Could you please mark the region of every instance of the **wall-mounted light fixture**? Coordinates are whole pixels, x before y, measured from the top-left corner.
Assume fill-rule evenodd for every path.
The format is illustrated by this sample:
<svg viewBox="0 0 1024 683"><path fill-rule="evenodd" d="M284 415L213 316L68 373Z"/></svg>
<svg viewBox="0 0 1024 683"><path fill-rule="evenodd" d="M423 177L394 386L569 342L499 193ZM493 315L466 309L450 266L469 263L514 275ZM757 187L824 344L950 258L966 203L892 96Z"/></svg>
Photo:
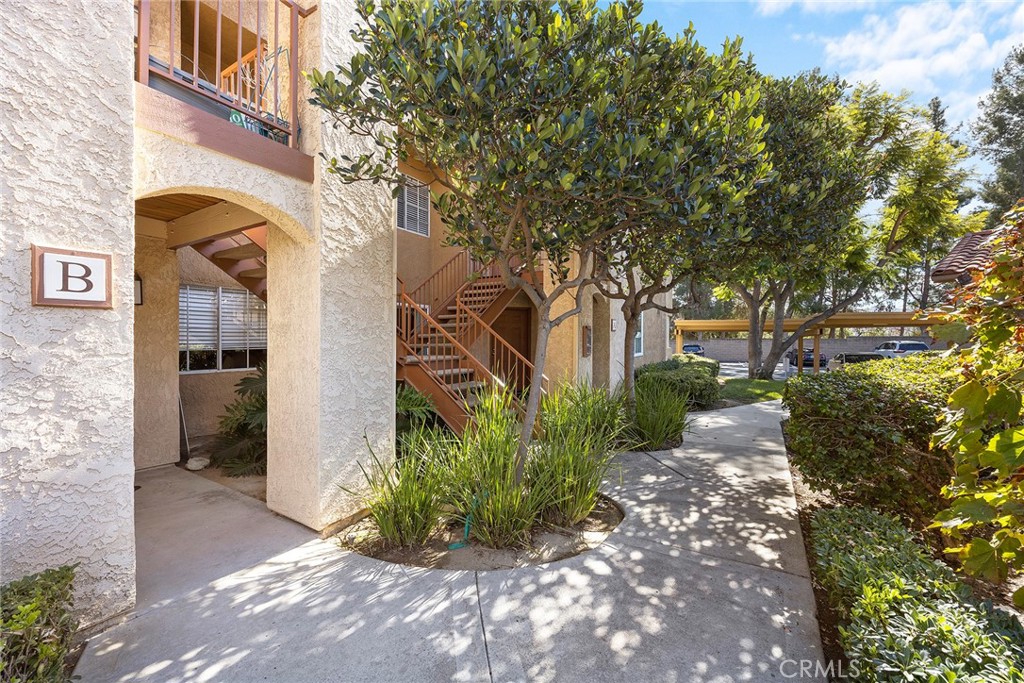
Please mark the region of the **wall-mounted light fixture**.
<svg viewBox="0 0 1024 683"><path fill-rule="evenodd" d="M137 307L143 304L143 285L142 280L137 271L134 275L134 303Z"/></svg>

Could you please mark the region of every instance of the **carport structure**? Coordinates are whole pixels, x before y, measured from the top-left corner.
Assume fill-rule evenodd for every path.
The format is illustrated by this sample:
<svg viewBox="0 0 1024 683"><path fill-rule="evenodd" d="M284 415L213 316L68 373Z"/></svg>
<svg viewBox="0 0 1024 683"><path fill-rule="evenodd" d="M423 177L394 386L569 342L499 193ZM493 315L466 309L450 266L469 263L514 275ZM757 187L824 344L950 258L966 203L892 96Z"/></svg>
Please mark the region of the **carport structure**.
<svg viewBox="0 0 1024 683"><path fill-rule="evenodd" d="M927 328L940 321L920 311L913 312L839 312L812 324L797 338L797 357L802 358L804 347L804 339L809 336L813 339L813 372L818 373L820 369L820 339L825 330L834 329L912 327ZM749 321L745 319L677 319L675 323L675 353L682 353L685 333L712 332L749 332ZM794 332L805 326L812 318L788 318L783 321L783 332ZM770 332L773 325L772 321L766 321L763 332ZM798 373L802 373L803 362L798 364Z"/></svg>

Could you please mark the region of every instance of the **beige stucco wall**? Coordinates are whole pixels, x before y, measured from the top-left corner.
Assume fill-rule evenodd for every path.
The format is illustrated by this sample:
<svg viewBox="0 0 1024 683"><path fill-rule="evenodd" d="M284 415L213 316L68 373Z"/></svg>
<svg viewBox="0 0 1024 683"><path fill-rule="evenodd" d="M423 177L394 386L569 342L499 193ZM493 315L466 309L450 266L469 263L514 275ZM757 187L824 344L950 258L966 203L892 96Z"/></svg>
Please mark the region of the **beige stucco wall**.
<svg viewBox="0 0 1024 683"><path fill-rule="evenodd" d="M669 325L670 315L662 311L654 309L650 309L644 312L644 352L642 356L636 357L635 362L638 366L644 364L666 360L671 354L669 340ZM668 306L671 302L671 293L658 296L657 301L659 305Z"/></svg>
<svg viewBox="0 0 1024 683"><path fill-rule="evenodd" d="M269 445L267 502L271 509L318 529L358 510L362 502L340 489L362 486L363 478L357 462L369 458L367 443L379 453L388 453L394 440L395 338L395 254L394 205L389 188L367 183L345 185L326 174L323 161L317 158L313 195L312 244L289 239L280 228L269 230L269 308L268 325ZM347 29L357 21L353 0L323 0L303 25L301 63L335 64L347 61L356 50ZM323 152L329 157L369 150L370 144L333 128L320 113L303 104L300 112L304 133L302 144L307 153Z"/></svg>
<svg viewBox="0 0 1024 683"><path fill-rule="evenodd" d="M4 37L4 57L0 61L0 133L4 163L0 209L0 384L3 388L0 411L0 544L3 550L0 580L6 581L44 568L77 562L76 607L87 623L131 608L135 595L135 556L133 510L133 313L134 210L132 201L133 15L131 2L71 3L7 0L0 15L0 32ZM34 244L112 253L112 310L31 307L29 246Z"/></svg>
<svg viewBox="0 0 1024 683"><path fill-rule="evenodd" d="M251 373L244 370L230 370L217 372L182 373L178 376L185 422L190 443L196 438L216 434L218 430L220 418L225 413L225 407L236 398L235 387L240 380Z"/></svg>
<svg viewBox="0 0 1024 683"><path fill-rule="evenodd" d="M305 182L172 137L136 127L134 179L135 198L175 193L192 193L216 197L233 202L258 213L282 229L293 239L308 242L311 238L313 207L310 184Z"/></svg>
<svg viewBox="0 0 1024 683"><path fill-rule="evenodd" d="M166 248L164 239L137 235L135 245L135 270L143 281L143 305L135 307L134 343L135 357L134 370L135 392L134 403L135 413L134 436L135 467L142 468L177 462L179 458L178 395L178 263L175 252Z"/></svg>

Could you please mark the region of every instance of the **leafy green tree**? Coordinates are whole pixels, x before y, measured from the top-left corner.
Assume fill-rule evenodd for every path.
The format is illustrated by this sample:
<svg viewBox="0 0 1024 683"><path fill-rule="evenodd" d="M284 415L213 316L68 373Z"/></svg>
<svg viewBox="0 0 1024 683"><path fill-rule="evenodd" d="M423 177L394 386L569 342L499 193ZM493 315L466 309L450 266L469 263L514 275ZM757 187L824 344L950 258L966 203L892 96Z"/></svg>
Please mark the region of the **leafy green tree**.
<svg viewBox="0 0 1024 683"><path fill-rule="evenodd" d="M956 539L967 541L955 549L967 571L995 581L1005 580L1010 571L1024 569L1024 431L1024 201L1004 217L1004 227L989 265L969 284L959 289L944 312L948 329L963 331L958 355L965 382L950 395L943 425L935 434L932 445L953 452L956 473L945 492L951 499L951 506L937 517L936 525ZM1014 602L1024 607L1024 587L1014 593Z"/></svg>
<svg viewBox="0 0 1024 683"><path fill-rule="evenodd" d="M644 310L659 310L671 314L676 311L672 294L683 281L706 274L720 256L718 252L746 239L747 230L734 220L748 194L770 174L762 140L766 127L757 111L759 84L748 63L742 61L739 42L726 42L721 55L712 55L695 42L692 26L676 40L676 64L661 63L670 76L656 91L639 93L647 102L636 103L640 110L664 97L677 103L673 108L654 107L655 125L668 124L673 133L651 144L664 144L666 153L674 156L682 149L686 156L664 180L676 197L659 212L649 212L644 220L623 222L606 240L599 255L606 277L594 284L604 296L619 303L624 319L626 345L623 350L624 390L628 410L635 406L633 340ZM631 213L631 199L618 210ZM661 164L665 156L654 159Z"/></svg>
<svg viewBox="0 0 1024 683"><path fill-rule="evenodd" d="M881 92L874 86L858 86L847 97L842 83L813 72L791 79L770 79L765 100L765 117L771 127L766 139L776 177L766 188L748 197L746 219L753 228L749 247L736 250L724 278L747 307L749 321L748 350L750 376L769 379L786 349L819 322L859 301L878 285L881 279L935 232L937 226L955 207L965 176L959 165L966 153L941 133L927 130L922 113L908 105L905 97ZM828 275L840 272L856 276L856 284L843 296L836 296L792 333L785 333L782 325L798 295L820 291ZM869 200L882 201L881 221L869 227L857 216ZM771 347L764 353L761 332L771 319Z"/></svg>
<svg viewBox="0 0 1024 683"><path fill-rule="evenodd" d="M339 126L373 142L371 151L329 160L330 168L345 182L370 181L397 184L396 162L414 159L434 171L434 183L445 190L431 197L447 225L451 241L498 265L508 286L521 288L537 308L534 372L518 452L520 477L538 410L549 335L553 327L577 314L583 303L578 293L607 276L607 259L600 258L610 236L628 227L657 224L663 215L680 214L683 200L694 214L707 203L703 183L691 194L674 181L695 163L683 125L695 123L692 112L709 112L706 103L687 98L699 90L690 79L707 77L706 61L691 39L670 40L658 25L639 22L640 2L629 1L598 9L593 0L558 4L545 0L487 3L452 0L387 2L381 6L362 0L357 8L361 23L351 32L359 51L336 72L308 74L313 104L327 111ZM716 94L743 111L745 93L724 90ZM551 282L547 288L526 274L547 267ZM553 315L553 305L563 296L577 297L572 306Z"/></svg>
<svg viewBox="0 0 1024 683"><path fill-rule="evenodd" d="M995 167L993 175L983 183L981 198L991 206L990 220L993 224L1024 195L1024 43L1012 48L1001 67L994 71L991 90L979 103L980 114L972 128L979 154L993 163Z"/></svg>

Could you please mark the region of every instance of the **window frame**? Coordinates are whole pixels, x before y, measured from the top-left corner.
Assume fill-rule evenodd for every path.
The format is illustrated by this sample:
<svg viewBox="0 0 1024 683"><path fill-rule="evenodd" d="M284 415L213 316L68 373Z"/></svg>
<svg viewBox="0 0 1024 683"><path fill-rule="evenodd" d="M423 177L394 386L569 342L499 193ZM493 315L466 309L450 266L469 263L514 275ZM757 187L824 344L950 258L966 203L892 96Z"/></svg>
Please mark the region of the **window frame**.
<svg viewBox="0 0 1024 683"><path fill-rule="evenodd" d="M247 317L252 306L262 305L266 312L266 304L246 289L187 283L179 284L179 302L182 290L202 290L215 292L216 343L215 348L209 350L215 353L217 368L188 369L191 349L188 344L183 349L181 344L182 332L182 323L180 305L178 316L179 354L185 353L186 369L181 369L179 360L179 375L194 375L227 372L251 372L257 368L258 364L251 364L250 355L252 351L267 351L268 344L261 346L252 346L248 338L252 333L252 329L247 323L245 352L246 356L246 367L223 368L223 355L225 351L240 351L235 348L225 349L223 336L223 295L225 291L232 293L244 293L245 309ZM267 332L264 312L263 335L266 340Z"/></svg>
<svg viewBox="0 0 1024 683"><path fill-rule="evenodd" d="M403 180L399 193L396 198L395 213L395 224L397 229L419 237L430 238L430 227L431 207L429 185L407 174L402 174ZM426 214L425 233L408 227L409 205L407 194L410 188L425 191ZM417 201L416 210L417 216L419 216L420 208ZM403 204L401 214L398 208ZM400 220L400 216L405 217L404 221Z"/></svg>
<svg viewBox="0 0 1024 683"><path fill-rule="evenodd" d="M641 311L638 322L636 333L632 341L633 347L633 353L634 357L642 357L644 354L644 323L645 311ZM639 341L639 352L637 349L637 341Z"/></svg>

